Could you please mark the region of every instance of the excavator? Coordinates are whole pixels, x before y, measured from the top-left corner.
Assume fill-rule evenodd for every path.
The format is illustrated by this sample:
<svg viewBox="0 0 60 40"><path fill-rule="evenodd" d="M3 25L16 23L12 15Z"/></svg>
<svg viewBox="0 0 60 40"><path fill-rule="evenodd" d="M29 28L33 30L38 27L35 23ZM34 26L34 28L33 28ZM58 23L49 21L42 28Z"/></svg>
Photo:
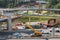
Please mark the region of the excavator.
<svg viewBox="0 0 60 40"><path fill-rule="evenodd" d="M33 31L34 31L35 35L33 35L31 36L38 37L42 36L42 32L38 32L40 31L33 29L35 28L31 28L33 27L28 24L26 24L26 28L27 27Z"/></svg>

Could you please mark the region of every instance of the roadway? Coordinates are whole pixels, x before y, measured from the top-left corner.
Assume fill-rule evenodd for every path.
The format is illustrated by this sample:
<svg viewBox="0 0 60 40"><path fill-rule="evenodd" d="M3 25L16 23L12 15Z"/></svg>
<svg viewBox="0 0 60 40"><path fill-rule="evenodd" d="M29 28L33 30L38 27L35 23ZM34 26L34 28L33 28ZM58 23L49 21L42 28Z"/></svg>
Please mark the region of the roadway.
<svg viewBox="0 0 60 40"><path fill-rule="evenodd" d="M46 39L6 39L9 40L48 40ZM47 39L50 40L60 40L60 38L53 38L51 39Z"/></svg>
<svg viewBox="0 0 60 40"><path fill-rule="evenodd" d="M1 11L9 11L13 10L11 11L18 10L25 11L30 10L34 11L32 10L41 10L52 11L60 11L60 9L57 9L45 8L46 9L40 8L41 9L37 8L7 8L3 9L5 8L0 8Z"/></svg>

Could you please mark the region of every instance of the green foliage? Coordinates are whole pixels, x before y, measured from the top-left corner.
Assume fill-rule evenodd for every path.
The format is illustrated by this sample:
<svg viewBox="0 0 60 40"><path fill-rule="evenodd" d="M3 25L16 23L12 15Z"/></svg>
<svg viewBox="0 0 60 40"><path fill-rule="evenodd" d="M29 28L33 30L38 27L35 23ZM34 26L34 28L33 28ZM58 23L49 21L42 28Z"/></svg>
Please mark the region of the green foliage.
<svg viewBox="0 0 60 40"><path fill-rule="evenodd" d="M11 8L15 7L19 4L20 0L0 0L0 8Z"/></svg>
<svg viewBox="0 0 60 40"><path fill-rule="evenodd" d="M49 2L46 7L49 8L60 8L60 0L46 0Z"/></svg>
<svg viewBox="0 0 60 40"><path fill-rule="evenodd" d="M0 0L0 8L13 8L18 6L24 2L20 2L20 0ZM49 2L46 7L49 8L60 8L60 0L44 0L48 2ZM39 11L39 13L40 13L40 12Z"/></svg>
<svg viewBox="0 0 60 40"><path fill-rule="evenodd" d="M54 8L58 8L59 10L60 6L60 3L57 4L57 6L56 4Z"/></svg>
<svg viewBox="0 0 60 40"><path fill-rule="evenodd" d="M54 17L50 17L44 16L22 16L19 20L20 21L24 22L22 23L29 22L29 17L30 17L31 21L30 19L30 22L35 22L46 21L51 18L55 18Z"/></svg>

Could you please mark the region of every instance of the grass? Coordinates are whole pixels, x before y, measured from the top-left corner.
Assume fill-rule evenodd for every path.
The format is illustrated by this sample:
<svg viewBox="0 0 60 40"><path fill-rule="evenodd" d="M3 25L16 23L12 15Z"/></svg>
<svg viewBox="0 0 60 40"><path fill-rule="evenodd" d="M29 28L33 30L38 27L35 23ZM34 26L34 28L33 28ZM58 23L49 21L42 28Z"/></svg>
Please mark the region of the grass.
<svg viewBox="0 0 60 40"><path fill-rule="evenodd" d="M18 20L23 22L24 22L24 23L29 21L29 18L30 17L31 20L30 21L33 22L37 22L38 20L38 22L42 21L46 21L51 18L55 18L56 17L51 17L45 16L23 16Z"/></svg>

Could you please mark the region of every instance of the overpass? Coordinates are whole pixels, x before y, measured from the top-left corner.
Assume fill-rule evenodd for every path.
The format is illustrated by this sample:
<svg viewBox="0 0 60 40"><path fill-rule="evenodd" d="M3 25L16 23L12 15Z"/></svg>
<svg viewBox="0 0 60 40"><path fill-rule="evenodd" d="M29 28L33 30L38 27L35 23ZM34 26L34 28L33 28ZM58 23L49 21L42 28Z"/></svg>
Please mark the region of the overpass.
<svg viewBox="0 0 60 40"><path fill-rule="evenodd" d="M0 8L0 11L10 11L19 10L23 11L32 10L32 11L36 10L40 10L51 11L60 11L60 9L56 9L46 8L45 9L41 8L6 8L8 9L4 8L6 9Z"/></svg>
<svg viewBox="0 0 60 40"><path fill-rule="evenodd" d="M8 20L8 16L7 18L0 18L0 22L4 22ZM14 20L19 18L23 15L18 15L20 16L15 17L11 16L13 17L10 19Z"/></svg>

